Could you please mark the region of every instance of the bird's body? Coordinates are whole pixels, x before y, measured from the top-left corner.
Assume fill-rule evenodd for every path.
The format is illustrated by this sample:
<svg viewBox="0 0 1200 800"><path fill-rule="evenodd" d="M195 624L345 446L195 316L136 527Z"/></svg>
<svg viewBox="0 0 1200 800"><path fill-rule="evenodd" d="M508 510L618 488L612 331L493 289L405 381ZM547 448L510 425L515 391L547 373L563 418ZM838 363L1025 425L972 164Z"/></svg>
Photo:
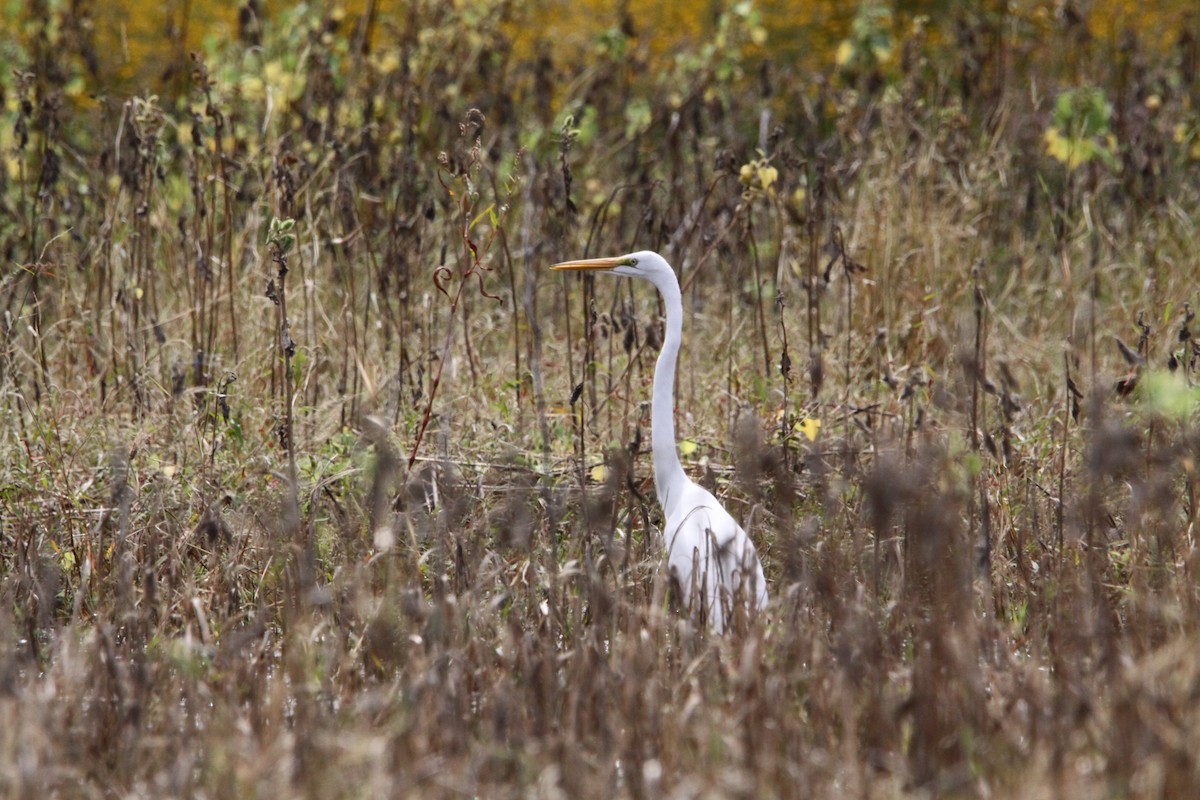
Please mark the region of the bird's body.
<svg viewBox="0 0 1200 800"><path fill-rule="evenodd" d="M711 493L688 478L679 460L675 442L673 405L675 373L682 339L682 300L678 280L671 266L657 253L642 251L620 257L566 262L552 267L561 270L605 270L617 275L642 278L651 281L662 295L666 312L666 333L655 371L652 407L652 449L657 495L664 514L664 537L670 573L678 588L682 604L707 622L711 630L720 634L739 605L749 609L762 609L769 599L761 563L748 535Z"/></svg>
<svg viewBox="0 0 1200 800"><path fill-rule="evenodd" d="M678 493L680 499L669 508L664 504L665 525L664 534L668 555L668 568L679 589L683 605L706 618L712 630L720 634L739 603L750 609L761 609L767 604L768 598L764 573L755 549L747 534L710 492L688 479Z"/></svg>

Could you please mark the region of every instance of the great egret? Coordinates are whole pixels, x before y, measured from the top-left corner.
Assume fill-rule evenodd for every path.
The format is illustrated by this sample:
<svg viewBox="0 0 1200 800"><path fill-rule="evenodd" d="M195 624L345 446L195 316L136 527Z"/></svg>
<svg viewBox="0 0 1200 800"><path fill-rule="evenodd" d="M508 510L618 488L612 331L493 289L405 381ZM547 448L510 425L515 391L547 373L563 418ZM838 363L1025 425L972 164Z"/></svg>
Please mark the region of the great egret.
<svg viewBox="0 0 1200 800"><path fill-rule="evenodd" d="M617 275L644 279L653 283L663 297L666 313L666 334L655 369L652 406L652 448L656 491L665 519L664 534L670 573L679 590L683 606L692 610L717 633L722 633L738 601L753 611L765 607L768 597L763 570L754 546L747 534L711 493L688 478L679 462L674 435L674 381L682 335L683 314L680 285L673 269L657 252L641 251L618 257L570 261L552 265L553 270L598 270Z"/></svg>

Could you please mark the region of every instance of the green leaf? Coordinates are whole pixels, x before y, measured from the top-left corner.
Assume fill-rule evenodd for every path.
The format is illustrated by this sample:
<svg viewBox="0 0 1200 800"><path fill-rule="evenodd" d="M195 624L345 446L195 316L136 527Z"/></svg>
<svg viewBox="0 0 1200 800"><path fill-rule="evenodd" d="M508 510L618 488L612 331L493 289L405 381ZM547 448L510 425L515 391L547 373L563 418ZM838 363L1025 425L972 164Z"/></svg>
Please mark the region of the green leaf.
<svg viewBox="0 0 1200 800"><path fill-rule="evenodd" d="M1171 419L1185 419L1200 411L1200 387L1187 385L1182 379L1164 370L1152 370L1142 375L1138 381L1136 394L1152 412Z"/></svg>
<svg viewBox="0 0 1200 800"><path fill-rule="evenodd" d="M627 139L632 139L649 128L652 121L652 110L649 103L644 98L638 98L631 101L625 110L626 124L625 134Z"/></svg>
<svg viewBox="0 0 1200 800"><path fill-rule="evenodd" d="M485 216L489 216L494 226L495 222L495 218L494 211L495 203L490 204L473 219L470 224L470 229L474 229L477 225Z"/></svg>
<svg viewBox="0 0 1200 800"><path fill-rule="evenodd" d="M1119 166L1114 155L1117 143L1111 131L1112 110L1103 90L1092 86L1062 92L1056 100L1051 122L1043 137L1049 155L1064 165L1070 171L1097 158L1112 170Z"/></svg>

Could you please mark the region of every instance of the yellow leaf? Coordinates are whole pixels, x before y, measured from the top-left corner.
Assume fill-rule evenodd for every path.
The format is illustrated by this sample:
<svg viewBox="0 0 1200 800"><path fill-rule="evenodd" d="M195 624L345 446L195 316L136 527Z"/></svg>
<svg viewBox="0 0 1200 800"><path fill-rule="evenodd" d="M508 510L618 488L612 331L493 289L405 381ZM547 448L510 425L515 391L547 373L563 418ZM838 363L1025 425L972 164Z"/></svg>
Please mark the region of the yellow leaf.
<svg viewBox="0 0 1200 800"><path fill-rule="evenodd" d="M602 483L608 478L608 467L603 464L592 467L590 474L591 480L597 483Z"/></svg>
<svg viewBox="0 0 1200 800"><path fill-rule="evenodd" d="M698 448L698 446L696 442L690 439L685 439L680 442L679 448L682 455L689 456L696 452Z"/></svg>
<svg viewBox="0 0 1200 800"><path fill-rule="evenodd" d="M264 65L262 72L266 83L274 86L278 86L282 84L286 77L285 71L281 62L277 61L271 61Z"/></svg>
<svg viewBox="0 0 1200 800"><path fill-rule="evenodd" d="M794 430L804 435L810 442L815 441L821 425L821 420L809 417L799 422L795 423Z"/></svg>
<svg viewBox="0 0 1200 800"><path fill-rule="evenodd" d="M757 171L759 182L764 190L769 190L776 180L778 176L777 168L765 165L760 165Z"/></svg>
<svg viewBox="0 0 1200 800"><path fill-rule="evenodd" d="M846 66L854 56L855 52L853 44L848 40L843 40L840 44L836 52L835 58L835 62L839 67Z"/></svg>
<svg viewBox="0 0 1200 800"><path fill-rule="evenodd" d="M255 101L262 99L265 95L265 84L261 77L254 75L250 75L244 77L241 81L242 96L248 100Z"/></svg>
<svg viewBox="0 0 1200 800"><path fill-rule="evenodd" d="M389 51L381 55L377 53L371 56L370 60L375 69L382 74L387 75L396 71L400 65L400 60L398 54L394 51Z"/></svg>

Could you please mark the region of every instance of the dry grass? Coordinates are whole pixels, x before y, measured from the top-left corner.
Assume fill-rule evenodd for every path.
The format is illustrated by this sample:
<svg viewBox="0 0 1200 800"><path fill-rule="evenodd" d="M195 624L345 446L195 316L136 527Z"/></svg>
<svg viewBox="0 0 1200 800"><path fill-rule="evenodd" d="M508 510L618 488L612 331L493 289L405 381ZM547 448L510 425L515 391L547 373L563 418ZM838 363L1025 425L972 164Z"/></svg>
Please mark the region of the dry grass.
<svg viewBox="0 0 1200 800"><path fill-rule="evenodd" d="M933 33L906 33L892 62L800 77L752 45L754 18L726 15L726 46L654 66L616 32L577 61L516 58L501 5L463 3L471 25L438 3L369 22L290 16L188 64L192 83L177 99L77 98L70 80L87 74L87 29L51 15L62 37L15 40L25 71L4 78L6 175L0 179L1 323L0 792L6 796L1184 797L1200 784L1200 593L1197 537L1196 228L1200 215L1195 29L1168 53L1128 46L1116 60L1071 19L966 14ZM713 639L673 611L661 564L648 452L648 397L660 317L647 287L549 274L549 262L655 247L680 269L687 313L677 401L688 470L720 495L761 546L774 601L768 616ZM1070 171L1045 151L1058 91L1083 74L1112 101L1113 152Z"/></svg>

